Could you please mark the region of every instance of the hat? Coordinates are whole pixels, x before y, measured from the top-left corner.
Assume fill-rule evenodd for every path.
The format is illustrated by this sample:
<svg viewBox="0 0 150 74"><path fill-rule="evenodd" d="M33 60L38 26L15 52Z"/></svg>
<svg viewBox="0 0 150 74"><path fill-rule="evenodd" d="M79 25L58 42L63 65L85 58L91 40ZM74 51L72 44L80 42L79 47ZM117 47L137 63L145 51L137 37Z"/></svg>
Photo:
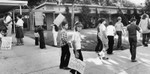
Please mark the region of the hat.
<svg viewBox="0 0 150 74"><path fill-rule="evenodd" d="M80 22L76 22L75 25L77 27L83 27L82 23Z"/></svg>

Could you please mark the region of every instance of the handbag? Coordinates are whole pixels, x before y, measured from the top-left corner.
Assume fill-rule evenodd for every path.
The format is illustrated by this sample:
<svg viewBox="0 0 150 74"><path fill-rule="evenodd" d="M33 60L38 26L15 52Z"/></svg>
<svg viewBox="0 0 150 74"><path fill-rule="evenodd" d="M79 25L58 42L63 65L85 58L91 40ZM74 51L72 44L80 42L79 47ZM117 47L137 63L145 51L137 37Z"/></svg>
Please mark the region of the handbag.
<svg viewBox="0 0 150 74"><path fill-rule="evenodd" d="M150 29L150 25L149 18L148 19L148 23L147 28Z"/></svg>

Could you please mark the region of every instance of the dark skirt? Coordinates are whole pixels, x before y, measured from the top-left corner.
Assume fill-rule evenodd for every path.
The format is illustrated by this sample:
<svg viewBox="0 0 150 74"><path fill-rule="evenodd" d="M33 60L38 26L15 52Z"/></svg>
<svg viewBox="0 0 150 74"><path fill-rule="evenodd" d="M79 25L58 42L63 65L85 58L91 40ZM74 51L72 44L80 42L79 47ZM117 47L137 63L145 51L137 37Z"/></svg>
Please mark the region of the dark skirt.
<svg viewBox="0 0 150 74"><path fill-rule="evenodd" d="M23 28L21 27L16 27L16 38L23 38L24 37Z"/></svg>

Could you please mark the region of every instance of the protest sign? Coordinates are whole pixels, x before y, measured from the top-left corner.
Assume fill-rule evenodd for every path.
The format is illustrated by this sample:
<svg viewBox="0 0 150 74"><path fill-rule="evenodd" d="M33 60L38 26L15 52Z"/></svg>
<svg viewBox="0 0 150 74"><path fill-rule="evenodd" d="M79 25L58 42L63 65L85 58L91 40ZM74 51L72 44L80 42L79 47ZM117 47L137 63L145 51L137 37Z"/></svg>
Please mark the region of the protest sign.
<svg viewBox="0 0 150 74"><path fill-rule="evenodd" d="M12 37L2 37L2 39L1 50L10 50L12 47Z"/></svg>
<svg viewBox="0 0 150 74"><path fill-rule="evenodd" d="M43 21L44 23L43 18L44 20L43 13L41 12L35 12L35 24L36 26L43 25Z"/></svg>
<svg viewBox="0 0 150 74"><path fill-rule="evenodd" d="M86 64L82 61L78 59L74 58L70 58L69 64L68 67L72 69L76 70L82 74L84 74L84 71Z"/></svg>
<svg viewBox="0 0 150 74"><path fill-rule="evenodd" d="M70 60L68 66L70 68L76 70L82 74L84 74L84 70L86 65L84 61L78 60L80 59L75 58L75 56L73 52L73 48L70 48L70 51L71 55Z"/></svg>
<svg viewBox="0 0 150 74"><path fill-rule="evenodd" d="M60 13L56 18L53 23L57 25L58 26L64 21L65 17L66 16L64 16Z"/></svg>

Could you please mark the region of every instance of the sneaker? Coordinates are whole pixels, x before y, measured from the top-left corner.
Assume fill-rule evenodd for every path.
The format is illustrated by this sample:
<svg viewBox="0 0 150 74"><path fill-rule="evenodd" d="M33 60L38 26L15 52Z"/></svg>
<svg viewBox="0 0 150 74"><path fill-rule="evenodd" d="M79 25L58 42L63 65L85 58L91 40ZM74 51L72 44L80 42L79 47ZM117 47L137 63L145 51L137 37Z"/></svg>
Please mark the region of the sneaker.
<svg viewBox="0 0 150 74"><path fill-rule="evenodd" d="M110 58L106 57L102 57L103 60L108 60Z"/></svg>
<svg viewBox="0 0 150 74"><path fill-rule="evenodd" d="M137 62L137 60L131 60L131 62Z"/></svg>

